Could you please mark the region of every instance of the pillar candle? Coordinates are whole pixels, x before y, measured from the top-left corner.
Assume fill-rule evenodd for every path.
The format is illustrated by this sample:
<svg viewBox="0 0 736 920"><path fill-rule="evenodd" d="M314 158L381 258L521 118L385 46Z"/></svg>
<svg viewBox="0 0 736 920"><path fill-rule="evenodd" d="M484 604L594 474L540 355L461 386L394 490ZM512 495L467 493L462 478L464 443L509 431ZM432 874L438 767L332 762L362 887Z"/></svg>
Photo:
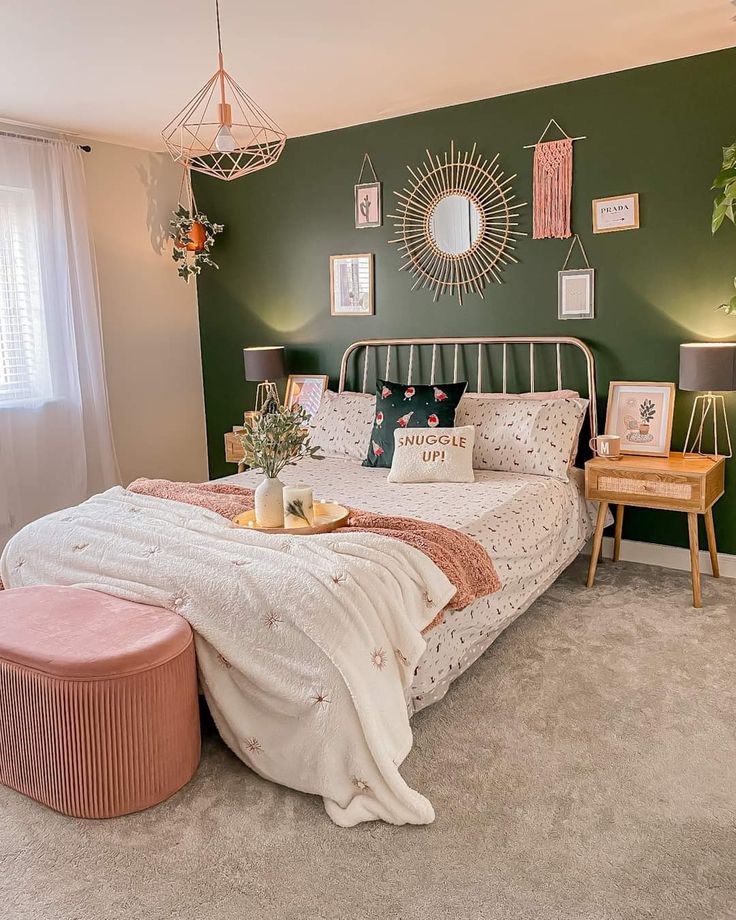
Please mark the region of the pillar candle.
<svg viewBox="0 0 736 920"><path fill-rule="evenodd" d="M293 486L285 486L283 490L283 499L285 527L297 527L310 526L314 523L313 491L311 487L301 484Z"/></svg>

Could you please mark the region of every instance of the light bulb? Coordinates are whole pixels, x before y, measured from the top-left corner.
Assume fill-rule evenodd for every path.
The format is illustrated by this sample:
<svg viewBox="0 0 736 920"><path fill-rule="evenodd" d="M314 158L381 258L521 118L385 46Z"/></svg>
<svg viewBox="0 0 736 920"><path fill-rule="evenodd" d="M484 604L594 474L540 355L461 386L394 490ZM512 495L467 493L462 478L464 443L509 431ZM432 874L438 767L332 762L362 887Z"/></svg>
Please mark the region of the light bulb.
<svg viewBox="0 0 736 920"><path fill-rule="evenodd" d="M228 126L224 124L222 124L217 133L215 140L215 147L220 152L233 152L236 148L236 142Z"/></svg>

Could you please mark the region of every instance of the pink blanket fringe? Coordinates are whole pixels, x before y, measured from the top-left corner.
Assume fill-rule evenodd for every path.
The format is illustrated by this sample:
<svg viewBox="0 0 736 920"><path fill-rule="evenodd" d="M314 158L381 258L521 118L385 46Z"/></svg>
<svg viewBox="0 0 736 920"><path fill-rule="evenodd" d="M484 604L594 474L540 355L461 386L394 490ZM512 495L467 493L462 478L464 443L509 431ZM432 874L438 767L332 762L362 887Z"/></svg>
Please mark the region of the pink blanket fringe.
<svg viewBox="0 0 736 920"><path fill-rule="evenodd" d="M457 590L445 609L461 609L480 597L493 593L502 586L490 556L478 542L465 534L441 525L409 518L385 515L351 509L348 526L339 529L376 533L397 539L420 550L440 568ZM138 479L128 486L128 491L190 504L214 511L229 519L242 512L254 508L253 490L237 486L213 483L189 483L160 480ZM444 621L444 610L425 628L425 632Z"/></svg>
<svg viewBox="0 0 736 920"><path fill-rule="evenodd" d="M533 239L554 238L567 238L571 236L570 213L571 209L573 156L571 139L565 138L560 140L540 143L536 145L534 152L533 187Z"/></svg>

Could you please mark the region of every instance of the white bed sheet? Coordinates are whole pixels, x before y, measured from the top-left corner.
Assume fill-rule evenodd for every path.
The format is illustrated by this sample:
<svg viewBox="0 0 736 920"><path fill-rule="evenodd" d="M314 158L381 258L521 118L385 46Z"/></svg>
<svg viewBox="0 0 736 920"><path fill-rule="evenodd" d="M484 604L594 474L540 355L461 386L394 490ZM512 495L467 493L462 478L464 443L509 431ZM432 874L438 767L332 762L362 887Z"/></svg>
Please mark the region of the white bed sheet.
<svg viewBox="0 0 736 920"><path fill-rule="evenodd" d="M401 515L442 524L461 531L478 540L490 554L503 585L495 594L479 599L462 610L447 612L444 623L427 633L427 648L419 663L406 700L411 714L443 698L449 687L530 604L545 591L579 553L593 532L597 505L585 501L582 471L574 469L569 482L534 475L481 471L475 471L475 483L393 484L387 482L387 470L363 467L357 460L328 459L321 461L306 461L284 471L280 477L286 484L307 483L313 487L316 496L374 512ZM259 483L260 473L246 472L222 480L253 488Z"/></svg>

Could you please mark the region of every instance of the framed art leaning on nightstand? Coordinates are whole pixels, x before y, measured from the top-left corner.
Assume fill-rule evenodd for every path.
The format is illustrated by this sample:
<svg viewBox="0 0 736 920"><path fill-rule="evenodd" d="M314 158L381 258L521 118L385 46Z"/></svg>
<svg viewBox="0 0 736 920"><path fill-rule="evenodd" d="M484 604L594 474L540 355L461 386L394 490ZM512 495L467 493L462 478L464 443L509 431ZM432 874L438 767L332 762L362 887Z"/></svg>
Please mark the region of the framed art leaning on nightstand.
<svg viewBox="0 0 736 920"><path fill-rule="evenodd" d="M670 451L675 395L675 384L667 382L635 382L611 381L609 388L605 434L621 436L621 453L657 457L667 457Z"/></svg>

